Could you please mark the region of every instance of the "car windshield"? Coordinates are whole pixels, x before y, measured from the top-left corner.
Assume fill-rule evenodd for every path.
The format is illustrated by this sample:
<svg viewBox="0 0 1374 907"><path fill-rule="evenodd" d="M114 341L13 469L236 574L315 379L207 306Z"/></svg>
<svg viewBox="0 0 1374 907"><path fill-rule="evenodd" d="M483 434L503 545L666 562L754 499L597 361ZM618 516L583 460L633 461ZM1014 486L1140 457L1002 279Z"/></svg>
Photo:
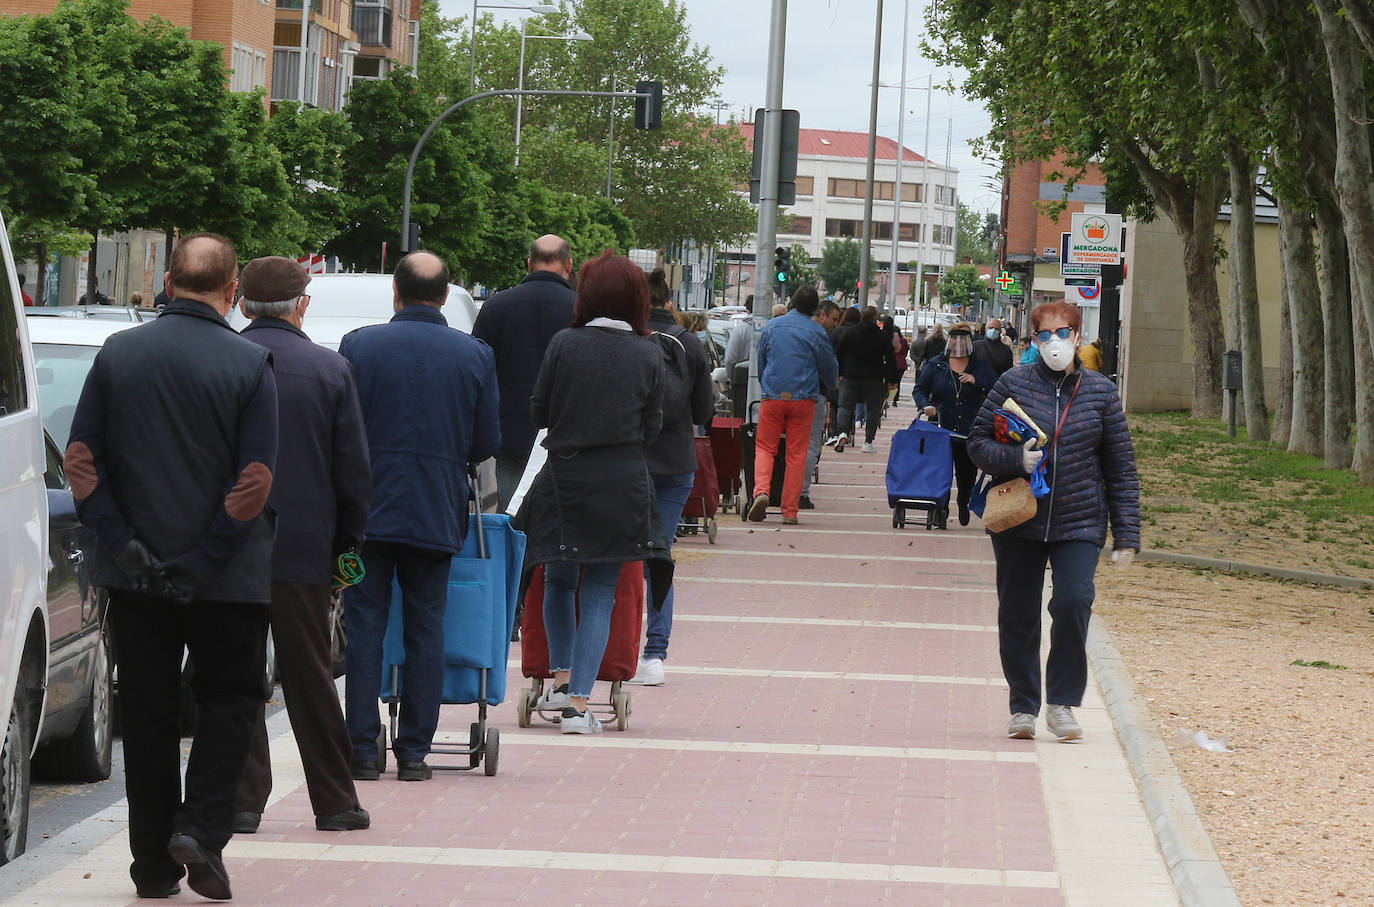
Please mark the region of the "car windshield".
<svg viewBox="0 0 1374 907"><path fill-rule="evenodd" d="M39 394L39 405L43 424L60 450L66 449L76 407L87 375L99 350L96 346L42 343L34 343L34 352Z"/></svg>

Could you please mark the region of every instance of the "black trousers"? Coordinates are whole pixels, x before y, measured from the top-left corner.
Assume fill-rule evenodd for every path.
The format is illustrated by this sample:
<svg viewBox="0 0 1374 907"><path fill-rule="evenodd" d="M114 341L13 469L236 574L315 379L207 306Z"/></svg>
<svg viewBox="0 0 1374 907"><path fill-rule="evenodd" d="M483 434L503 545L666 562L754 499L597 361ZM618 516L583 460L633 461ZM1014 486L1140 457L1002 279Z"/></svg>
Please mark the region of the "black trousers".
<svg viewBox="0 0 1374 907"><path fill-rule="evenodd" d="M235 796L261 708L268 606L256 603L233 603L198 600L183 605L164 598L111 589L110 615L118 653L119 693L129 814L130 845L134 860L130 873L137 885L157 885L181 878L183 868L166 853L169 839L173 833L188 833L208 849L218 853L230 839ZM183 799L180 768L179 706L183 647L189 650L194 666L192 690L199 709L198 730L190 751Z"/></svg>
<svg viewBox="0 0 1374 907"><path fill-rule="evenodd" d="M282 691L294 736L301 755L311 805L316 816L332 815L354 808L358 803L350 766L352 752L333 676L329 629L330 587L326 585L273 582L269 612ZM236 812L263 813L272 788L270 753L265 718L261 713L237 797Z"/></svg>
<svg viewBox="0 0 1374 907"><path fill-rule="evenodd" d="M951 496L954 496L957 490L957 502L960 507L967 507L971 496L972 489L976 479L977 468L970 458L967 452L966 442L958 439L951 439L951 448L955 479L956 490L952 490ZM946 500L946 510L950 509Z"/></svg>
<svg viewBox="0 0 1374 907"><path fill-rule="evenodd" d="M1101 547L1087 541L1045 542L992 535L999 601L998 620L1000 653L1004 674L1010 688L1010 712L1039 714L1041 703L1041 674L1040 665L1042 589L1047 562L1052 570L1052 595L1048 606L1051 619L1050 651L1044 674L1046 702L1055 705L1080 706L1087 682L1086 636L1095 593L1094 578Z"/></svg>
<svg viewBox="0 0 1374 907"><path fill-rule="evenodd" d="M854 428L856 404L862 403L866 406L865 423L865 441L872 443L881 424L882 407L887 391L886 381L882 378L872 379L860 379L846 378L840 386L839 411L839 430L847 433L852 440L856 440Z"/></svg>

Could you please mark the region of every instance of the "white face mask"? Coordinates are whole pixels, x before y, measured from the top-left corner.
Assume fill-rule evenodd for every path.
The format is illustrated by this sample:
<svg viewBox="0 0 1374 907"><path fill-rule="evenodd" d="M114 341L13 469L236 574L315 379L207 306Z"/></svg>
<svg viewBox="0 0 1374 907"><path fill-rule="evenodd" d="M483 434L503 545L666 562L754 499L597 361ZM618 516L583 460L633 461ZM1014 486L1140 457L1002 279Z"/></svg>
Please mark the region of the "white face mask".
<svg viewBox="0 0 1374 907"><path fill-rule="evenodd" d="M1050 341L1039 345L1040 354L1048 367L1055 371L1063 372L1073 361L1076 347L1076 339L1061 339L1053 336Z"/></svg>

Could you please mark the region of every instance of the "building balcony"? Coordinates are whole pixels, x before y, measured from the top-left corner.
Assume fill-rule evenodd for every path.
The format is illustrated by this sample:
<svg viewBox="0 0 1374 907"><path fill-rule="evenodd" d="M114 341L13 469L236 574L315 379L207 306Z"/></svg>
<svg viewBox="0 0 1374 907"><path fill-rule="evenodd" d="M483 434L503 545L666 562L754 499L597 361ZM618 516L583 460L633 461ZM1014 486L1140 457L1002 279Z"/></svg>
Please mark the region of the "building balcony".
<svg viewBox="0 0 1374 907"><path fill-rule="evenodd" d="M392 48L393 16L393 5L392 0L380 3L371 3L355 2L352 11L352 27L360 44L364 46L379 46Z"/></svg>

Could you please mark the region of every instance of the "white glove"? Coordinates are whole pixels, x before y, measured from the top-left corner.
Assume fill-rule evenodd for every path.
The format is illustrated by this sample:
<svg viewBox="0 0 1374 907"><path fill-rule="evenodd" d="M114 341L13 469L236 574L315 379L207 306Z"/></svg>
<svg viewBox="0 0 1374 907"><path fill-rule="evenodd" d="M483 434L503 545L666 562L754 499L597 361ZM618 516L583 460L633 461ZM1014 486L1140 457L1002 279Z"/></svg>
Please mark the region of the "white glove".
<svg viewBox="0 0 1374 907"><path fill-rule="evenodd" d="M1135 556L1135 551L1132 549L1115 549L1112 553L1111 558L1113 565L1119 569L1125 569L1131 565Z"/></svg>
<svg viewBox="0 0 1374 907"><path fill-rule="evenodd" d="M1033 472L1044 456L1044 451L1033 449L1033 445L1038 444L1038 439L1033 438L1026 441L1023 447L1023 469L1028 476Z"/></svg>

